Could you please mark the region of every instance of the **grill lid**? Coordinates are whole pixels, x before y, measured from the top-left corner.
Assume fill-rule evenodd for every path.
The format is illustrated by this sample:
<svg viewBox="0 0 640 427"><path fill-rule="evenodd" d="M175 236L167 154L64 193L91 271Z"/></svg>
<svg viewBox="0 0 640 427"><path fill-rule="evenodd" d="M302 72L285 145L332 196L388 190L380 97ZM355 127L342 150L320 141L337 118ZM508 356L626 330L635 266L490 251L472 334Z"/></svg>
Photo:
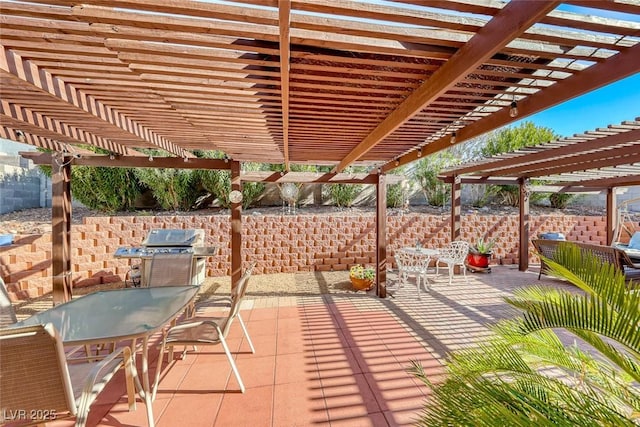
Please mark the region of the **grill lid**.
<svg viewBox="0 0 640 427"><path fill-rule="evenodd" d="M201 244L204 236L204 231L200 229L155 229L150 231L146 239L142 243L143 245L148 247L167 246L192 246L196 244Z"/></svg>

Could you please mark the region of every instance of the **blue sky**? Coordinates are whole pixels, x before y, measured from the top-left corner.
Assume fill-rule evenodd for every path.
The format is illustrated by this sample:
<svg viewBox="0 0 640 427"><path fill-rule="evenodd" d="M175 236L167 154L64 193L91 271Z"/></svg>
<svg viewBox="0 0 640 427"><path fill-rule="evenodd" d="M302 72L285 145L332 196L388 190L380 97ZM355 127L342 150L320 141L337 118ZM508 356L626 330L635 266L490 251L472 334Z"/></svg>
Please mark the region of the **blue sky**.
<svg viewBox="0 0 640 427"><path fill-rule="evenodd" d="M626 120L633 120L640 115L640 73L619 81L536 114L527 117L523 120L531 121L538 125L550 128L562 136L568 136L601 127L605 127L610 124L617 124Z"/></svg>
<svg viewBox="0 0 640 427"><path fill-rule="evenodd" d="M626 120L633 120L640 115L640 73L619 81L526 118L536 124L550 128L562 136L568 136L612 124L617 124ZM563 4L557 9L568 12L585 13L601 17L640 22L640 16L606 11Z"/></svg>

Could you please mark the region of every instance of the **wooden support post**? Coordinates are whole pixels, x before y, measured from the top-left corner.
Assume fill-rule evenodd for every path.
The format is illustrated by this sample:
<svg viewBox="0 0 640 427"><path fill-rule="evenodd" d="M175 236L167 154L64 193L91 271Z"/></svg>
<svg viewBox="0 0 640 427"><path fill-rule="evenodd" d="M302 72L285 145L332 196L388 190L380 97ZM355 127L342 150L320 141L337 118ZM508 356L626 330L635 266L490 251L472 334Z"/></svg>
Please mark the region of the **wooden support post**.
<svg viewBox="0 0 640 427"><path fill-rule="evenodd" d="M622 226L622 224L617 224L617 209L616 192L616 188L611 188L611 187L607 189L606 198L606 245L612 245L616 228Z"/></svg>
<svg viewBox="0 0 640 427"><path fill-rule="evenodd" d="M459 239L461 235L461 178L458 176L454 176L452 181L451 198L451 233L450 238L452 242ZM460 274L460 266L454 266L454 274Z"/></svg>
<svg viewBox="0 0 640 427"><path fill-rule="evenodd" d="M236 287L242 275L242 256L241 252L242 240L242 222L241 217L242 205L242 201L235 203L231 202L231 283L232 289ZM236 161L231 161L231 191L238 191L242 194L242 183L240 179L240 162Z"/></svg>
<svg viewBox="0 0 640 427"><path fill-rule="evenodd" d="M529 264L529 241L530 219L530 207L529 203L530 197L529 179L519 179L519 259L519 271L527 271Z"/></svg>
<svg viewBox="0 0 640 427"><path fill-rule="evenodd" d="M70 184L71 170L69 159L60 154L52 157L52 246L53 304L56 305L70 300L72 296L71 263L70 255L71 219L71 188Z"/></svg>
<svg viewBox="0 0 640 427"><path fill-rule="evenodd" d="M451 191L451 233L450 237L452 242L460 238L461 232L461 180L459 176L454 176L451 185L452 186Z"/></svg>
<svg viewBox="0 0 640 427"><path fill-rule="evenodd" d="M386 176L383 174L379 174L376 186L376 284L377 296L381 298L386 298L386 272L387 252L386 248L387 242L387 238L386 234L387 226L386 193Z"/></svg>

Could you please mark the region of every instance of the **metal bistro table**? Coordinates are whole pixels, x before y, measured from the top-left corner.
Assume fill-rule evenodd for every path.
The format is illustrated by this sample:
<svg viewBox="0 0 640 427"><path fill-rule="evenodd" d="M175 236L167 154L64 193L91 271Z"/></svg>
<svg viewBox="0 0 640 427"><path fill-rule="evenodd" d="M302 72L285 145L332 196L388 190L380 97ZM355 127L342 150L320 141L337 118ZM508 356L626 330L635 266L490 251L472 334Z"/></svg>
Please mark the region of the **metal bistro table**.
<svg viewBox="0 0 640 427"><path fill-rule="evenodd" d="M52 323L59 332L65 345L80 345L132 340L132 350L135 354L136 340L141 339L143 385L138 384L142 398L145 400L149 425L154 425L148 367L148 339L177 317L194 299L199 289L197 286L171 286L169 287L141 288L130 288L95 292L44 311L13 325L17 327Z"/></svg>

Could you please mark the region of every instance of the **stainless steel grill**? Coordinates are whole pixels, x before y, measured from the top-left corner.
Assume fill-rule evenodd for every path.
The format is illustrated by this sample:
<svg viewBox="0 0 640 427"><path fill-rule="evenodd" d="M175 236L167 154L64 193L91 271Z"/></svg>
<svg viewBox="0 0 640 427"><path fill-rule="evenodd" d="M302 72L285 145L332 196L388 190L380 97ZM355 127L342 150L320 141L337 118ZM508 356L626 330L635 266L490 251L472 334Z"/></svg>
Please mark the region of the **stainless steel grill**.
<svg viewBox="0 0 640 427"><path fill-rule="evenodd" d="M204 229L152 229L140 246L124 247L119 247L113 255L117 258L140 259L140 265L133 265L130 273L132 285L138 285L147 286L148 284L151 262L154 254L193 254L192 285L199 285L203 283L206 276L206 258L215 254L218 248L204 246ZM134 276L134 270L139 270ZM134 280L135 276L140 279Z"/></svg>

